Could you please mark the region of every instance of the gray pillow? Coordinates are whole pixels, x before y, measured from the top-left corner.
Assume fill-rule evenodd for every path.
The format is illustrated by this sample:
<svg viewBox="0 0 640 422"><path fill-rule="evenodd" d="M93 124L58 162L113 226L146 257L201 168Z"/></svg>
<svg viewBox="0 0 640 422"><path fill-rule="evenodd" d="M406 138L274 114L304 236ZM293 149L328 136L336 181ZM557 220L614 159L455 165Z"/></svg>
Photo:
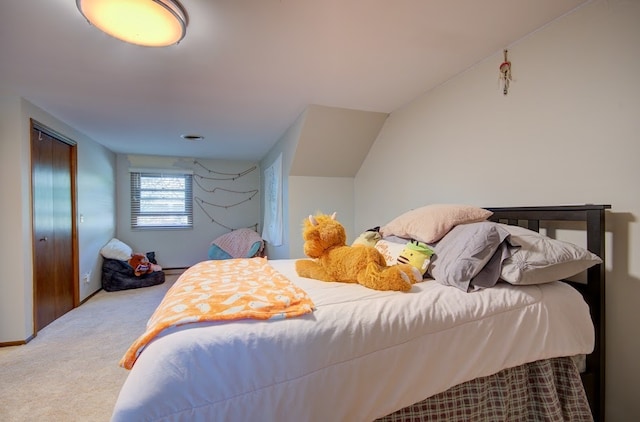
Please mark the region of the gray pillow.
<svg viewBox="0 0 640 422"><path fill-rule="evenodd" d="M518 285L540 284L570 278L593 266L603 262L599 257L586 249L571 243L551 238L534 231L518 226L510 226L499 224L510 233L510 242L522 246L510 258L504 261L501 272L501 277L504 281Z"/></svg>
<svg viewBox="0 0 640 422"><path fill-rule="evenodd" d="M431 261L430 275L439 283L456 287L464 291L467 291L494 286L500 277L500 271L503 261L512 255L517 248L506 242L510 233L501 226L494 222L481 222L457 225L450 231L433 247L435 254Z"/></svg>
<svg viewBox="0 0 640 422"><path fill-rule="evenodd" d="M508 237L501 242L496 251L490 259L474 278L471 280L470 289L478 289L492 287L497 283L500 278L503 264L505 260L511 257L519 247L511 245Z"/></svg>

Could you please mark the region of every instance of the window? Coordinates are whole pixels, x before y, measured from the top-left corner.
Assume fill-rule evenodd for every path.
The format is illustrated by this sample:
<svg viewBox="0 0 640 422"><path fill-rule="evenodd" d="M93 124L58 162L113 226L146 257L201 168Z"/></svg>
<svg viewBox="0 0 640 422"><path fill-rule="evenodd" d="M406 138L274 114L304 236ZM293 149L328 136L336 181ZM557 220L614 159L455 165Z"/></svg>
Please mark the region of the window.
<svg viewBox="0 0 640 422"><path fill-rule="evenodd" d="M192 174L144 171L137 171L131 170L131 228L136 229L189 229L193 228L192 197Z"/></svg>

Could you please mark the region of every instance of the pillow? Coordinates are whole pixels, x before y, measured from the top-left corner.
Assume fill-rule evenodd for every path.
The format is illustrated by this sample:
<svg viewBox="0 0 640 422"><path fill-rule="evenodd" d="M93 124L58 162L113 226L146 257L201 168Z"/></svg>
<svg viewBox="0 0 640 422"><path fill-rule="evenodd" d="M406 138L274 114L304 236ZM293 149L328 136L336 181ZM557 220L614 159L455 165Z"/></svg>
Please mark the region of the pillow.
<svg viewBox="0 0 640 422"><path fill-rule="evenodd" d="M435 254L431 261L430 273L435 280L442 284L456 287L466 292L474 289L490 287L496 284L501 274L501 263L514 252L514 248L505 241L509 236L509 232L499 225L492 222L479 222L458 225L452 229L434 246ZM491 261L492 265L486 266Z"/></svg>
<svg viewBox="0 0 640 422"><path fill-rule="evenodd" d="M466 205L432 204L406 212L385 225L381 229L381 233L383 237L394 235L401 237L414 239L428 244L437 242L455 226L459 224L477 222L485 220L493 214L492 212L484 209Z"/></svg>
<svg viewBox="0 0 640 422"><path fill-rule="evenodd" d="M503 263L501 274L503 280L512 284L521 285L540 284L569 278L595 265L603 262L599 257L586 249L571 243L550 238L539 233L522 227L499 224L511 233L510 239L512 243L522 246L512 256Z"/></svg>
<svg viewBox="0 0 640 422"><path fill-rule="evenodd" d="M397 259L400 254L404 249L406 245L407 241L406 239L400 239L402 243L400 243L394 239L393 240L387 239L381 239L376 243L374 247L382 254L385 259L387 266L395 265L397 263Z"/></svg>
<svg viewBox="0 0 640 422"><path fill-rule="evenodd" d="M208 252L208 258L211 260L222 260L234 258L229 254L218 246L214 244L212 244L209 249Z"/></svg>
<svg viewBox="0 0 640 422"><path fill-rule="evenodd" d="M113 237L100 251L101 255L105 258L126 261L131 257L133 252L131 247L119 240Z"/></svg>
<svg viewBox="0 0 640 422"><path fill-rule="evenodd" d="M379 232L379 225L362 233L355 239L351 245L352 246L362 245L374 247L377 242L382 238Z"/></svg>

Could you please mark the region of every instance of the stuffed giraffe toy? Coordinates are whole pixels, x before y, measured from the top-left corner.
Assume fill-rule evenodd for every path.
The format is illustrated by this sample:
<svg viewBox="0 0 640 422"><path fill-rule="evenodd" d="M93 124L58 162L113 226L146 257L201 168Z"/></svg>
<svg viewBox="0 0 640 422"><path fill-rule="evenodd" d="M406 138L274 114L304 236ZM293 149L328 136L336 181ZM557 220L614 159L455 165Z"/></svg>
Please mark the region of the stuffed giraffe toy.
<svg viewBox="0 0 640 422"><path fill-rule="evenodd" d="M414 283L422 280L422 273L410 264L386 265L383 255L373 247L361 245L353 246L346 246L346 236L344 228L336 219L336 213L331 215L319 214L305 219L303 225L304 252L310 259L296 260L296 270L299 276L332 282L358 283L368 288L379 290L409 291Z"/></svg>

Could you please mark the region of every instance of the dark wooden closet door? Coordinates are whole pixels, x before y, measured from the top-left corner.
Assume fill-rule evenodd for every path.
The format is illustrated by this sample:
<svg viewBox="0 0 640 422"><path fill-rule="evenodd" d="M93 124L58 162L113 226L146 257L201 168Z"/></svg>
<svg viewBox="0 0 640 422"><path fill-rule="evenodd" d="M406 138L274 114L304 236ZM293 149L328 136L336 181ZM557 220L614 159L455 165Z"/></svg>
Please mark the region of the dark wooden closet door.
<svg viewBox="0 0 640 422"><path fill-rule="evenodd" d="M32 179L34 267L34 315L36 332L74 307L74 274L72 214L72 151L73 147L34 128L31 133L32 145Z"/></svg>

